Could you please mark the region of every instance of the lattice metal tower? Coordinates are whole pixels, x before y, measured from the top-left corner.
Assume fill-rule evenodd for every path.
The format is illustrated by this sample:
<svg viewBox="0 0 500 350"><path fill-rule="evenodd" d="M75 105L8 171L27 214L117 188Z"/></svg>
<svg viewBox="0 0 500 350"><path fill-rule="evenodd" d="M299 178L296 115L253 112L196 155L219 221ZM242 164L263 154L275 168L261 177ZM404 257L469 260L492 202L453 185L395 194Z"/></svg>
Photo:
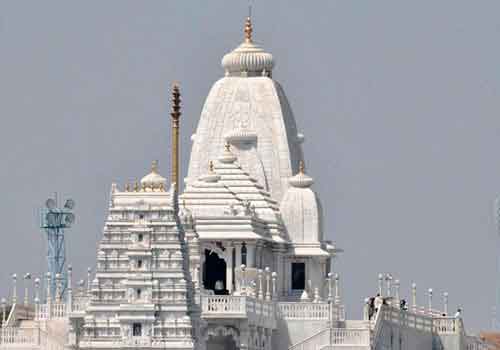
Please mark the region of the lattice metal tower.
<svg viewBox="0 0 500 350"><path fill-rule="evenodd" d="M56 296L57 286L59 282L59 294L64 295L67 284L65 264L66 260L65 237L65 229L70 227L74 221L75 217L72 212L75 202L71 199L66 200L63 208L58 208L57 199L57 193L54 198L49 198L45 203L45 207L41 211L41 227L47 235L47 253L48 271L52 275L51 284L51 294Z"/></svg>

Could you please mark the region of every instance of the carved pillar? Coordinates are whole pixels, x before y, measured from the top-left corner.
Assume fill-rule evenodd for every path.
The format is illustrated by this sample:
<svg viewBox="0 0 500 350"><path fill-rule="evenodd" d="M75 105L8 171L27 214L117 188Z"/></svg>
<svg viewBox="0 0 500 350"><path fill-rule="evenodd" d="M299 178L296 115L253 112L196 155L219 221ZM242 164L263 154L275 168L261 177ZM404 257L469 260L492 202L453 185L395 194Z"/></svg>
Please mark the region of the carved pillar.
<svg viewBox="0 0 500 350"><path fill-rule="evenodd" d="M234 269L239 268L240 268L242 264L241 257L241 243L239 242L237 242L235 243L234 244L235 253L234 258L235 256L234 265ZM241 291L241 288L240 279L236 278L235 285L235 290L240 291Z"/></svg>
<svg viewBox="0 0 500 350"><path fill-rule="evenodd" d="M243 263L241 266L241 283L240 281L241 289L241 295L246 295L246 267Z"/></svg>

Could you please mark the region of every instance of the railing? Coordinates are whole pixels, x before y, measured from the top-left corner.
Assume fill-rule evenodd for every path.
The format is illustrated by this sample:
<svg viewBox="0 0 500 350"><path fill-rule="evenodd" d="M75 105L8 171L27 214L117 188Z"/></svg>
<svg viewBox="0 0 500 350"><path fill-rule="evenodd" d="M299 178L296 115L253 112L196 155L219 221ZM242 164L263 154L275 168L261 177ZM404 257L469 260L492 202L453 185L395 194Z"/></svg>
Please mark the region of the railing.
<svg viewBox="0 0 500 350"><path fill-rule="evenodd" d="M463 329L462 322L461 318L449 317L437 317L433 319L433 332L440 334L454 334L458 333Z"/></svg>
<svg viewBox="0 0 500 350"><path fill-rule="evenodd" d="M36 310L35 319L40 320L63 318L67 316L67 310L66 303L51 303L47 304L43 304L37 305Z"/></svg>
<svg viewBox="0 0 500 350"><path fill-rule="evenodd" d="M0 335L0 341L1 347L5 348L8 345L12 345L16 344L23 345L38 345L40 342L40 330L37 328L31 328L9 327L1 328Z"/></svg>
<svg viewBox="0 0 500 350"><path fill-rule="evenodd" d="M402 310L398 308L389 306L383 306L380 311L383 313L382 318L377 322L384 320L398 325L416 329L424 331L433 332L433 319L430 315L414 313L413 312Z"/></svg>
<svg viewBox="0 0 500 350"><path fill-rule="evenodd" d="M279 316L284 319L309 320L324 320L343 321L345 318L343 308L342 306L323 302L318 303L304 302L278 302L278 308Z"/></svg>
<svg viewBox="0 0 500 350"><path fill-rule="evenodd" d="M121 345L124 346L134 347L137 346L151 346L152 341L151 337L127 337L122 340Z"/></svg>
<svg viewBox="0 0 500 350"><path fill-rule="evenodd" d="M370 331L368 328L364 329L329 328L327 328L300 342L290 347L289 350L314 350L327 349L338 346L347 347L370 347Z"/></svg>
<svg viewBox="0 0 500 350"><path fill-rule="evenodd" d="M466 345L466 349L469 350L491 350L495 348L493 347L483 340L476 336L466 336L465 339Z"/></svg>
<svg viewBox="0 0 500 350"><path fill-rule="evenodd" d="M214 296L208 295L210 296L202 296L202 312L206 314L244 314L246 310L245 303L245 296Z"/></svg>

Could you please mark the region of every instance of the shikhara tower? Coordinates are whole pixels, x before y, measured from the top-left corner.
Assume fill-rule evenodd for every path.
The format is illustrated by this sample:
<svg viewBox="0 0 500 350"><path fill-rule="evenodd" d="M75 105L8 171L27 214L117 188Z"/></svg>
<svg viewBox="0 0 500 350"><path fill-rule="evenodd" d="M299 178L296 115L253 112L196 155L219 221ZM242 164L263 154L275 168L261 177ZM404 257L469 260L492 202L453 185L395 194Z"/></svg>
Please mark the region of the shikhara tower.
<svg viewBox="0 0 500 350"><path fill-rule="evenodd" d="M341 294L339 274L332 272L332 260L339 251L331 241L325 240L321 204L312 188L314 180L306 172L301 145L305 137L297 131L295 120L282 88L272 77L275 60L252 40L252 22L247 18L243 43L222 58L225 76L214 84L204 105L196 132L192 136L193 145L184 189L180 193L178 148L181 119L180 92L177 85L172 90L172 164L170 184L160 175L157 162L142 180L121 189L114 183L111 188L109 212L98 248L95 276L88 275L87 284L82 281L78 290L72 287L71 268L68 272L68 287L65 299L57 287L55 294L48 289L43 302L39 294L40 280L35 280L35 304L30 306L27 293L24 306L17 303L17 280L14 275L13 308L3 322L0 334L0 349L182 349L301 350L352 349L360 350L485 349L482 341L465 334L461 317L448 317L448 294L444 301L444 311L437 311L432 304L432 290L429 290L428 307L418 306L416 284L412 287L409 305L402 303L399 281L380 274L378 288L384 300L374 311L369 300L363 306L363 319L346 320ZM51 285L52 276L47 276L47 285Z"/></svg>

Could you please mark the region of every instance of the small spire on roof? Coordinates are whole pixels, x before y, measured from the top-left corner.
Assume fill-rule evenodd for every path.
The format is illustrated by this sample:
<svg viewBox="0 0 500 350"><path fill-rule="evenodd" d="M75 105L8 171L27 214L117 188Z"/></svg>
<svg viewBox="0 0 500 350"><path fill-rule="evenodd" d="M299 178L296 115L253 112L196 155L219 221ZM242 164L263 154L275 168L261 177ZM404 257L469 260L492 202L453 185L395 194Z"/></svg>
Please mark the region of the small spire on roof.
<svg viewBox="0 0 500 350"><path fill-rule="evenodd" d="M158 172L158 161L156 160L155 159L152 163L151 172L157 174Z"/></svg>

